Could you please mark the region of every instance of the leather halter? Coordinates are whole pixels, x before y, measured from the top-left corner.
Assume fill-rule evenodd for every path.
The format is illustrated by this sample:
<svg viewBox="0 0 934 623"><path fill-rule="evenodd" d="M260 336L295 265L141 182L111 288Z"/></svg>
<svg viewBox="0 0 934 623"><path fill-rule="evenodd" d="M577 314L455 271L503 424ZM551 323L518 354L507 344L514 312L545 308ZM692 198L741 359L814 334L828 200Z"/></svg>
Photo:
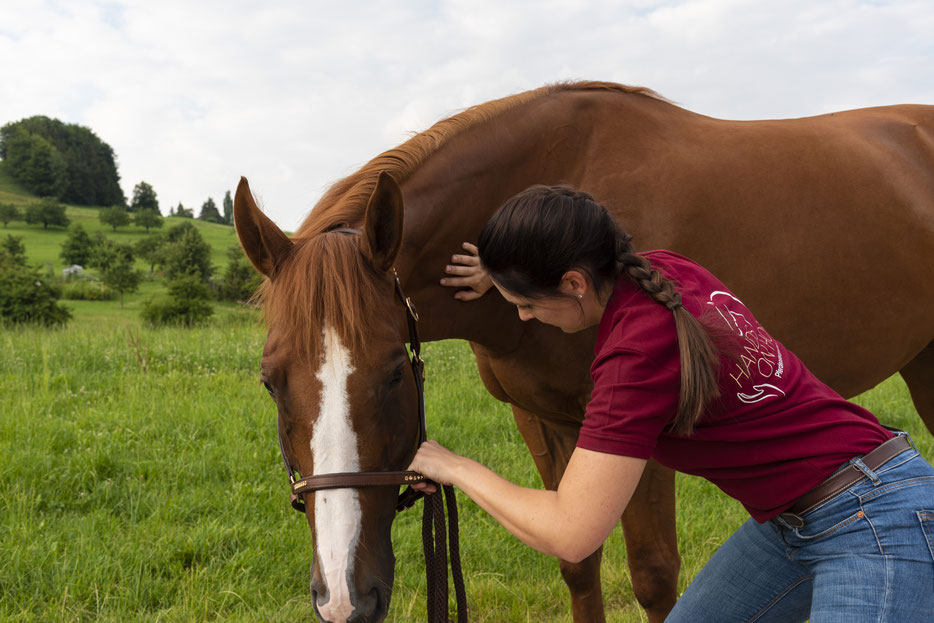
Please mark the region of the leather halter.
<svg viewBox="0 0 934 623"><path fill-rule="evenodd" d="M277 432L281 456L288 475L291 488L291 506L299 512L306 512L306 506L303 498L304 494L319 490L339 488L357 488L381 486L399 486L428 481L429 479L416 472L406 471L347 472L318 474L306 477L297 476L289 462L284 448L281 417L277 417ZM398 276L393 268L396 295L405 306L411 354L410 364L414 375L418 400L417 414L419 424L417 449L427 438L424 393L424 362L420 356L420 341L417 329L418 314L414 305L410 298L405 296ZM408 487L399 496L396 507L397 512L412 506L424 494ZM349 235L361 235L360 231L341 226L327 231Z"/></svg>

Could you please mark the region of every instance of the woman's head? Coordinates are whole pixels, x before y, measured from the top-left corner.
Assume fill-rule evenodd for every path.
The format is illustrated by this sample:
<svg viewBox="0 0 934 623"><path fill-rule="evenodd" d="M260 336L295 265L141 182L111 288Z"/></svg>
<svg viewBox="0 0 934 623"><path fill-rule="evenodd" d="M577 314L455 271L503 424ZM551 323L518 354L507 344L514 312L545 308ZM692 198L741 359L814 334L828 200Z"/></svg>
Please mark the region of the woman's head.
<svg viewBox="0 0 934 623"><path fill-rule="evenodd" d="M582 280L596 304L589 307L602 313L617 280L623 273L654 300L672 312L679 343L681 366L681 386L679 408L670 427L676 433L689 434L711 400L718 396L719 355L706 328L682 304L676 285L656 270L646 258L633 252L630 236L617 225L606 209L587 194L564 186L533 186L508 200L493 216L480 233L477 245L482 264L507 301L517 305L521 319L533 317L566 330L579 330L587 325L588 306L579 304L578 286ZM579 308L581 322L573 320L569 300ZM543 312L532 313L537 301L544 301Z"/></svg>
<svg viewBox="0 0 934 623"><path fill-rule="evenodd" d="M493 216L481 232L477 245L481 261L494 282L509 292L527 299L568 296L560 287L565 274L574 270L586 275L595 291L603 297L608 295L620 271L616 258L621 246L628 246L630 237L620 230L607 211L588 194L563 186L533 186L508 200Z"/></svg>

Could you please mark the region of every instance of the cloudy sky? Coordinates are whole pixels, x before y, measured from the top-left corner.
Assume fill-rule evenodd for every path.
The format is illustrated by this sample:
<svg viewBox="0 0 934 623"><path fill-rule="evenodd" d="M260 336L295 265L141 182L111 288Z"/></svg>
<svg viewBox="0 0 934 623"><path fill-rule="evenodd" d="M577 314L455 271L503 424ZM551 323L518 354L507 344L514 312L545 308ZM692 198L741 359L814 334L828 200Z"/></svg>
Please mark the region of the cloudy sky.
<svg viewBox="0 0 934 623"><path fill-rule="evenodd" d="M565 79L598 79L651 87L686 108L715 117L742 119L796 117L858 107L908 102L934 104L934 3L929 0L635 0L619 2L574 0L369 0L338 2L143 0L100 2L88 0L0 1L0 124L39 114L90 127L115 150L126 195L141 179L153 184L165 213L180 201L197 212L208 195L218 201L246 174L269 214L284 228L294 230L328 186L382 151L469 105Z"/></svg>

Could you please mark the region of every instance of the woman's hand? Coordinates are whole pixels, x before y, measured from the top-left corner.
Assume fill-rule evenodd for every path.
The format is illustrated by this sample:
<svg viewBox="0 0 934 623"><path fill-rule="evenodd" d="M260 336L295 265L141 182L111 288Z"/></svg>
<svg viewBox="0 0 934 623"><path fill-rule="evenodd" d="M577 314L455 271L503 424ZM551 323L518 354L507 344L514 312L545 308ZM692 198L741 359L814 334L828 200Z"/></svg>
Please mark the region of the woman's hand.
<svg viewBox="0 0 934 623"><path fill-rule="evenodd" d="M455 474L458 466L463 463L466 459L446 449L435 441L431 440L422 443L408 469L419 473L442 485L449 485L454 484ZM428 493L434 493L437 489L432 483L423 482L412 485L414 489Z"/></svg>
<svg viewBox="0 0 934 623"><path fill-rule="evenodd" d="M455 276L441 278L440 283L445 286L460 288L453 296L459 300L468 301L477 299L484 295L493 285L488 275L480 264L476 246L465 241L462 246L469 254L456 254L451 257L451 264L446 266L445 273Z"/></svg>

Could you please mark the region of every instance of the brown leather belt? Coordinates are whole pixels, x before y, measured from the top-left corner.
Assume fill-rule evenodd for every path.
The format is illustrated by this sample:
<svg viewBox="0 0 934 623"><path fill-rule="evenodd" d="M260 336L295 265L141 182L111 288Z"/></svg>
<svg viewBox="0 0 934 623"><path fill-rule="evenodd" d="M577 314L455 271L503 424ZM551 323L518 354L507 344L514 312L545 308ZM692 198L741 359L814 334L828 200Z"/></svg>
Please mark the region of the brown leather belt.
<svg viewBox="0 0 934 623"><path fill-rule="evenodd" d="M851 463L829 477L813 489L801 496L788 510L776 517L782 519L796 527L796 523L801 521L800 516L845 490L866 477L866 474ZM864 456L859 457L863 464L870 470L874 471L899 454L913 447L907 434L899 434L881 444Z"/></svg>

